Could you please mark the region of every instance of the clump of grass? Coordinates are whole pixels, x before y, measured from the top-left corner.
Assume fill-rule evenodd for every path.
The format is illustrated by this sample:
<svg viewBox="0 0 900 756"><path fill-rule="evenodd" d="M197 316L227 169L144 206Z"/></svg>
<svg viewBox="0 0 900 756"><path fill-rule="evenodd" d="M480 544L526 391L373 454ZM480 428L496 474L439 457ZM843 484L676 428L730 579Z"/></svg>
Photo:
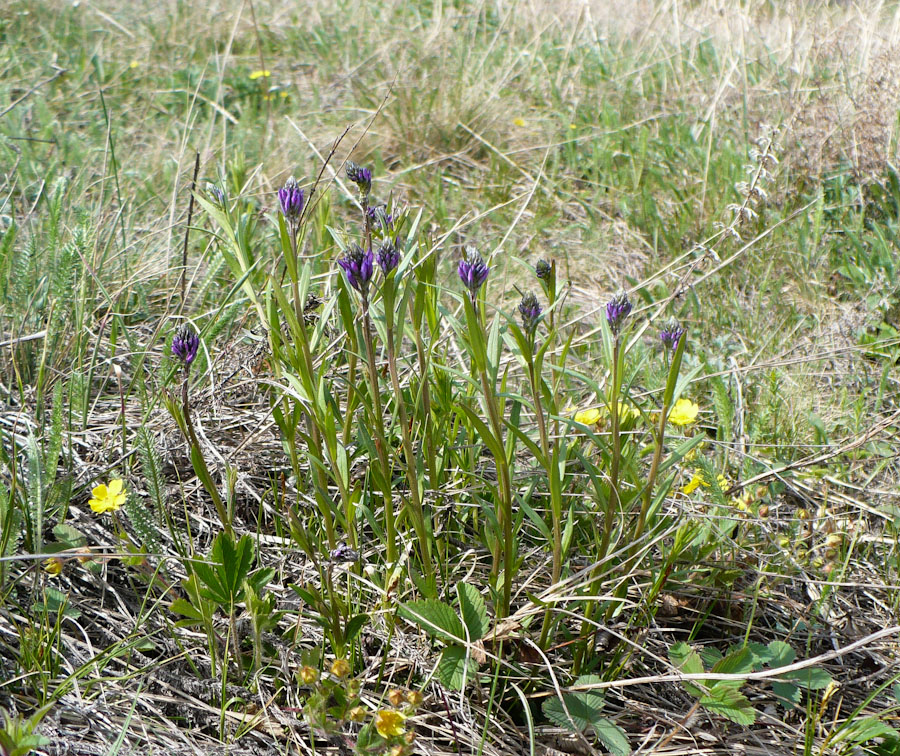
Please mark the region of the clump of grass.
<svg viewBox="0 0 900 756"><path fill-rule="evenodd" d="M893 254L900 186L893 171L891 40L869 54L875 20L822 6L785 46L782 10L750 3L726 16L756 31L740 39L707 5L655 6L638 27L591 12L458 2L415 9L390 1L303 9L248 7L229 17L196 7L106 15L88 7L52 9L14 2L2 21L0 151L11 168L0 181L0 697L5 716L0 742L8 753L73 738L65 723L81 717L104 748L174 749L173 731L202 748L254 740L317 754L337 744L360 753L516 753L557 746L554 729L612 753L677 745L703 710L730 753L735 738L757 737L814 752L894 747L890 628L875 625L896 608L895 455L897 306ZM884 663L864 691L847 663L861 649ZM816 22L830 26L840 45L806 45ZM757 715L774 707L784 724Z"/></svg>

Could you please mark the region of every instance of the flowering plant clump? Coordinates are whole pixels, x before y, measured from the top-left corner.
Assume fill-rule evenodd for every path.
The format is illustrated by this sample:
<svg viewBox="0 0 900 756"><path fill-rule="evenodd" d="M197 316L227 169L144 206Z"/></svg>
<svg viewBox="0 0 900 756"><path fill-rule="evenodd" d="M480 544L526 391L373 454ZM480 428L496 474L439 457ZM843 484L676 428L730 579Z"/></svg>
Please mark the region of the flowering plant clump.
<svg viewBox="0 0 900 756"><path fill-rule="evenodd" d="M690 400L683 397L677 401L668 417L668 421L677 426L684 426L689 425L696 421L699 411L699 406Z"/></svg>
<svg viewBox="0 0 900 756"><path fill-rule="evenodd" d="M199 337L188 324L183 324L177 330L171 346L172 353L175 357L183 362L186 367L190 366L196 357L199 347L200 342Z"/></svg>
<svg viewBox="0 0 900 756"><path fill-rule="evenodd" d="M278 190L278 195L281 211L285 218L290 223L297 223L301 217L305 202L305 196L304 192L300 187L296 179L292 176L287 180L282 188Z"/></svg>
<svg viewBox="0 0 900 756"><path fill-rule="evenodd" d="M99 514L119 510L126 500L126 493L124 490L124 485L122 479L112 479L108 486L105 484L101 484L92 489L92 497L89 503L92 510Z"/></svg>
<svg viewBox="0 0 900 756"><path fill-rule="evenodd" d="M470 297L474 300L478 291L487 278L490 271L490 267L486 265L482 257L475 247L469 246L466 248L464 257L459 261L458 268L458 273L460 278L470 293Z"/></svg>
<svg viewBox="0 0 900 756"><path fill-rule="evenodd" d="M353 244L344 257L338 260L338 264L343 270L350 285L359 292L365 295L373 273L373 254L371 249L364 250L359 245Z"/></svg>

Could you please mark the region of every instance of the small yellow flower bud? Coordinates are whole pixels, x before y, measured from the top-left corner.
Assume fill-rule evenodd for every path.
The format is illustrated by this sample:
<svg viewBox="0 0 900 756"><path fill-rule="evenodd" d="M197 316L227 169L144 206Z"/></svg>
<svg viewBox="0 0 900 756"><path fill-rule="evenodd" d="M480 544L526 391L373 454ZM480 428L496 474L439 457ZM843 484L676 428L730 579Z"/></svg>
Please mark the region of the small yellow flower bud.
<svg viewBox="0 0 900 756"><path fill-rule="evenodd" d="M338 679L342 679L351 673L351 668L349 663L346 659L340 658L334 661L331 666L331 674Z"/></svg>
<svg viewBox="0 0 900 756"><path fill-rule="evenodd" d="M420 691L412 690L407 693L407 701L409 705L415 708L419 707L423 703L424 697L423 693Z"/></svg>
<svg viewBox="0 0 900 756"><path fill-rule="evenodd" d="M303 666L300 670L299 675L302 682L307 685L313 684L318 680L319 674L318 670L309 666Z"/></svg>
<svg viewBox="0 0 900 756"><path fill-rule="evenodd" d="M838 533L833 533L827 537L825 544L827 548L831 549L835 549L841 546L843 539L842 535Z"/></svg>
<svg viewBox="0 0 900 756"><path fill-rule="evenodd" d="M780 548L785 549L789 548L791 542L789 536L780 536L778 539L778 544Z"/></svg>
<svg viewBox="0 0 900 756"><path fill-rule="evenodd" d="M366 714L366 709L362 706L357 706L349 710L347 717L350 721L358 723L364 721Z"/></svg>
<svg viewBox="0 0 900 756"><path fill-rule="evenodd" d="M404 703L405 695L402 690L395 689L390 691L387 697L393 707L398 708Z"/></svg>
<svg viewBox="0 0 900 756"><path fill-rule="evenodd" d="M47 574L53 577L59 576L61 574L63 567L63 561L58 557L52 557L44 560L44 569Z"/></svg>

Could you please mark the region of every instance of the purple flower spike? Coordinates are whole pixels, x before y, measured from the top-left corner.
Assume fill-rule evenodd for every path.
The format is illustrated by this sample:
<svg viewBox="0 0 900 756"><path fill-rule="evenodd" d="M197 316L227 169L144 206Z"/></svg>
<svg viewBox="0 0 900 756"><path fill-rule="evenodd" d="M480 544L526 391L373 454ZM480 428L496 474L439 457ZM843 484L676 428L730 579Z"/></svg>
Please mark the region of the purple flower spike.
<svg viewBox="0 0 900 756"><path fill-rule="evenodd" d="M681 338L685 334L685 330L673 317L664 324L659 334L660 339L666 349L676 349Z"/></svg>
<svg viewBox="0 0 900 756"><path fill-rule="evenodd" d="M346 165L346 172L347 178L358 186L361 195L367 196L371 190L372 176L371 169L359 165L349 160Z"/></svg>
<svg viewBox="0 0 900 756"><path fill-rule="evenodd" d="M518 309L522 319L524 331L529 334L533 334L536 328L542 313L542 309L536 297L533 293L528 293L522 296Z"/></svg>
<svg viewBox="0 0 900 756"><path fill-rule="evenodd" d="M381 226L382 230L386 232L393 227L393 215L387 212L387 206L383 204L379 205L373 206L367 208L366 212L370 222L374 226L376 223Z"/></svg>
<svg viewBox="0 0 900 756"><path fill-rule="evenodd" d="M226 205L226 196L224 191L217 185L211 182L206 182L206 193L214 202L223 207Z"/></svg>
<svg viewBox="0 0 900 756"><path fill-rule="evenodd" d="M634 308L627 295L624 291L620 291L606 306L606 315L608 323L614 335L617 335L624 321Z"/></svg>
<svg viewBox="0 0 900 756"><path fill-rule="evenodd" d="M184 324L177 329L172 343L171 350L173 355L189 367L196 357L200 342L199 337L188 324Z"/></svg>
<svg viewBox="0 0 900 756"><path fill-rule="evenodd" d="M373 254L370 248L364 251L359 245L354 244L348 251L345 256L337 261L343 270L350 285L365 296L370 281L373 273Z"/></svg>
<svg viewBox="0 0 900 756"><path fill-rule="evenodd" d="M360 554L344 542L341 542L337 547L330 552L329 556L331 562L336 563L358 562L360 559Z"/></svg>
<svg viewBox="0 0 900 756"><path fill-rule="evenodd" d="M287 221L291 223L296 223L299 219L302 213L305 202L305 196L303 191L294 177L290 177L285 183L284 187L278 191L278 195L282 213Z"/></svg>
<svg viewBox="0 0 900 756"><path fill-rule="evenodd" d="M377 262L386 276L399 265L401 257L400 252L394 243L387 239L381 246L377 254Z"/></svg>
<svg viewBox="0 0 900 756"><path fill-rule="evenodd" d="M464 257L458 263L458 273L463 283L469 291L473 300L489 274L490 268L485 263L481 255L474 246L467 246Z"/></svg>

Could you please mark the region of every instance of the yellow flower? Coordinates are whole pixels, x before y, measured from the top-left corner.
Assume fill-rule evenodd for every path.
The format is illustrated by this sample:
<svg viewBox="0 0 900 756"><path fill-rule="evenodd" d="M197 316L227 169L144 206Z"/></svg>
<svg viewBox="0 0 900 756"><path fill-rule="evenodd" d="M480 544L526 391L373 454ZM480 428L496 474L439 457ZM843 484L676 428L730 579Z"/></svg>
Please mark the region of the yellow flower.
<svg viewBox="0 0 900 756"><path fill-rule="evenodd" d="M331 666L331 674L335 677L341 679L347 676L351 670L349 662L346 659L340 658L334 661Z"/></svg>
<svg viewBox="0 0 900 756"><path fill-rule="evenodd" d="M109 485L101 484L92 489L92 498L89 503L92 510L97 513L101 514L106 512L119 510L126 500L126 494L123 489L123 481L120 479L114 479L110 481Z"/></svg>
<svg viewBox="0 0 900 756"><path fill-rule="evenodd" d="M575 130L577 129L577 125L574 123L570 123L569 127L571 130Z"/></svg>
<svg viewBox="0 0 900 756"><path fill-rule="evenodd" d="M403 714L397 711L389 710L381 710L376 713L375 724L377 732L385 739L402 735L405 731L403 725L405 718Z"/></svg>
<svg viewBox="0 0 900 756"><path fill-rule="evenodd" d="M515 126L520 127L524 127L526 124L525 120L520 117L516 118L515 118L513 122Z"/></svg>
<svg viewBox="0 0 900 756"><path fill-rule="evenodd" d="M576 413L573 418L575 422L587 425L591 425L595 424L600 420L601 412L598 408L591 408L589 409L581 410Z"/></svg>
<svg viewBox="0 0 900 756"><path fill-rule="evenodd" d="M690 494L700 486L708 486L708 485L700 474L695 473L687 484L682 487L682 492L686 494Z"/></svg>
<svg viewBox="0 0 900 756"><path fill-rule="evenodd" d="M702 472L695 472L690 480L686 485L682 487L682 493L689 494L701 486L708 488L712 486L707 480ZM720 474L715 478L719 488L723 492L729 488L730 484L727 478L724 475Z"/></svg>
<svg viewBox="0 0 900 756"><path fill-rule="evenodd" d="M669 415L668 420L671 423L678 426L684 426L695 422L699 411L699 406L688 399L683 398L678 400Z"/></svg>
<svg viewBox="0 0 900 756"><path fill-rule="evenodd" d="M268 70L253 70L249 75L250 80L256 80L260 78L267 78L271 76L271 72Z"/></svg>
<svg viewBox="0 0 900 756"><path fill-rule="evenodd" d="M129 68L133 69L137 68L140 64L137 60L132 60L129 65Z"/></svg>
<svg viewBox="0 0 900 756"><path fill-rule="evenodd" d="M53 577L59 576L61 574L63 567L63 561L58 557L52 557L44 560L44 569L47 574Z"/></svg>

